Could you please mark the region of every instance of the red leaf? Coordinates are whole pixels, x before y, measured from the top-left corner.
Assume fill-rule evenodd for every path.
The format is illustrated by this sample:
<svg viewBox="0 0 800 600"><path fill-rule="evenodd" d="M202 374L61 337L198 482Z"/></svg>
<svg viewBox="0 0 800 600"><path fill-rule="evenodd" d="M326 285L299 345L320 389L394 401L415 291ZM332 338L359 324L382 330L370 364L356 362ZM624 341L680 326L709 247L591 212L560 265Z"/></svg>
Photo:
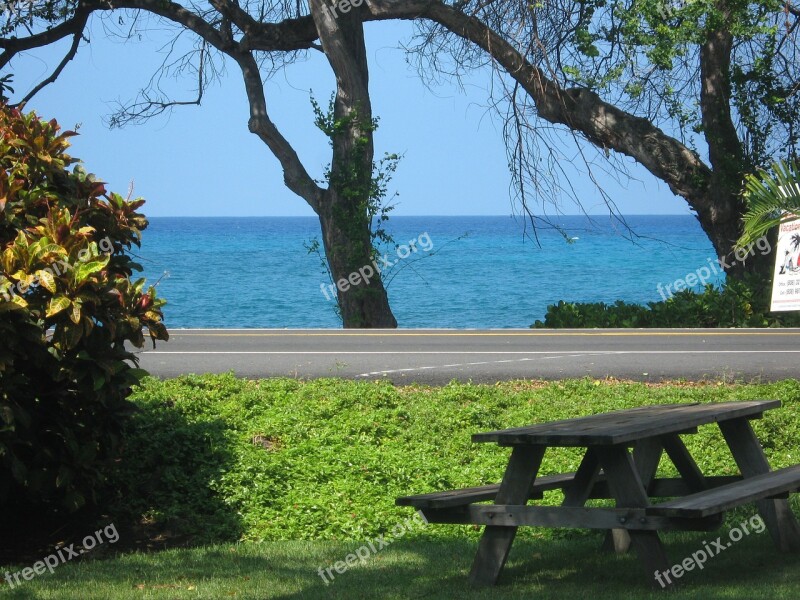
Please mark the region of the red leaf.
<svg viewBox="0 0 800 600"><path fill-rule="evenodd" d="M95 197L100 196L106 194L106 189L103 182L95 182L92 186L90 193L90 197Z"/></svg>

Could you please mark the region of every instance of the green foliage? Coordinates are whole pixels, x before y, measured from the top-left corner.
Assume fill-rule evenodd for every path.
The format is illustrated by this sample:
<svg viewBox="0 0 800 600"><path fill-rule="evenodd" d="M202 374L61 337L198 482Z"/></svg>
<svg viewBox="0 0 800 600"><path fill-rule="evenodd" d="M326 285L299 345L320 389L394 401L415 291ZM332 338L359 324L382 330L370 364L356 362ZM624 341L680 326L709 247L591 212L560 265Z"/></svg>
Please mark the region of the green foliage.
<svg viewBox="0 0 800 600"><path fill-rule="evenodd" d="M344 118L336 119L334 115L334 101L332 97L327 110L323 110L312 94L311 101L315 117L315 124L329 139L332 146L338 136L345 135L354 127L361 133L352 152L349 160L340 165L335 176L330 166L326 169L324 182L336 189L341 196L351 201L347 204L355 215L341 215L337 222L358 224L363 220L370 224L370 231L373 259L379 254L375 246L380 243L392 244L394 241L385 229L384 224L389 218L389 214L395 207L391 202L397 194L387 199L388 187L402 157L397 154L386 153L377 163L373 161L370 173L365 173L360 159L365 149L371 142L372 135L378 128L378 119L365 120L356 111ZM359 232L350 239L356 240L360 237ZM356 263L355 269L363 265ZM358 217L355 221L352 216Z"/></svg>
<svg viewBox="0 0 800 600"><path fill-rule="evenodd" d="M216 414L227 397L239 398L245 383L227 377L204 379L190 377L184 379L181 391L174 394L175 386L151 386L147 395L138 390L134 397L138 409L126 423L123 433L124 441L119 460L105 487L102 506L119 521L149 527L148 532L153 538L167 530L174 536L190 536L196 542L238 538L241 533L240 519L223 497L217 493L221 479L233 466L234 457L229 449L238 440L227 421Z"/></svg>
<svg viewBox="0 0 800 600"><path fill-rule="evenodd" d="M708 0L632 0L628 2L609 2L605 0L581 0L565 11L571 37L556 49L557 61L566 81L593 89L620 107L651 120L668 132L672 127L682 140L690 144L696 141L695 135L703 132L700 105L699 59L701 47L712 33L723 31L730 33L733 39L730 70L719 75L730 85L730 102L734 120L744 151L742 170L766 165L776 156L796 155L800 125L800 97L796 92L798 49L795 18L787 13L784 0L761 0L757 2L712 2ZM532 10L548 15L548 8L532 6Z"/></svg>
<svg viewBox="0 0 800 600"><path fill-rule="evenodd" d="M153 341L169 337L162 322L162 300L157 298L154 289L144 290L144 280L130 281L133 272L142 270L125 252L139 243L140 233L148 223L138 211L144 200L128 201L106 190L103 183L84 171L67 152L72 131L61 132L55 120L47 122L32 114L0 106L0 337L4 340L0 352L0 506L16 503L46 503L75 510L92 498L107 466L116 454L121 424L132 408L126 397L143 373L125 362L138 360L124 345L143 346L145 327Z"/></svg>
<svg viewBox="0 0 800 600"><path fill-rule="evenodd" d="M742 236L736 244L740 247L745 247L765 235L788 218L782 213L786 212L796 215L800 214L800 160L788 161L781 161L774 163L769 171L760 169L754 174L747 175L745 182L745 198L747 205Z"/></svg>
<svg viewBox="0 0 800 600"><path fill-rule="evenodd" d="M393 505L397 496L499 482L508 458L508 449L470 442L472 433L649 404L780 398L785 407L767 412L755 425L772 465L778 468L800 462L800 451L795 441L800 433L800 383L793 381L767 385L678 385L614 384L586 379L549 383L516 381L483 386L455 382L443 387L396 387L387 382L356 382L330 379L305 382L289 379L245 380L229 375L203 375L167 380L145 379L132 398L141 410L127 436L125 453L112 485L117 499L107 505L114 515L121 511L156 522L159 527L207 541L210 537L253 540L365 540L387 532L412 514L410 509ZM703 427L698 434L684 437L704 473L731 474L737 469L716 427ZM580 452L572 448L548 451L542 466L543 475L575 470L581 459ZM415 530L408 537L437 538L476 537L479 531L469 527L436 525ZM563 536L565 532L522 529L522 537ZM665 460L662 473L674 477L674 469ZM559 502L557 492L547 502Z"/></svg>
<svg viewBox="0 0 800 600"><path fill-rule="evenodd" d="M769 314L770 288L763 280L752 275L740 280L729 279L721 288L707 284L702 292L684 290L676 293L665 301L649 302L646 306L618 301L610 305L603 303L573 303L562 301L548 307L544 321L538 320L531 327L538 328L609 328L758 327L800 326L800 316L790 313Z"/></svg>

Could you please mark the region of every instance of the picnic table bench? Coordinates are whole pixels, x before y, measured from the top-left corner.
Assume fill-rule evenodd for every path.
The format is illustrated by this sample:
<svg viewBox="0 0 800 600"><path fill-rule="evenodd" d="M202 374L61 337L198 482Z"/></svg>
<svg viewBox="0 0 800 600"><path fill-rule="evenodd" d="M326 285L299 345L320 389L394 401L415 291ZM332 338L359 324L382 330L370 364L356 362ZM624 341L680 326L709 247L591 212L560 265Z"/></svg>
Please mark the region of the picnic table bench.
<svg viewBox="0 0 800 600"><path fill-rule="evenodd" d="M632 545L649 577L669 569L669 562L658 532L664 530L714 530L722 524L725 511L753 501L776 545L781 551L800 551L800 525L788 506L788 493L800 490L800 465L772 471L749 421L763 416L764 411L781 406L778 400L763 400L701 404L697 403L648 406L473 435L472 442L493 442L513 449L501 483L397 498L396 505L417 507L430 523L476 524L485 526L469 577L474 585L495 585L502 570L519 526L608 529L606 546L622 552ZM741 474L733 476L705 476L679 436L696 433L699 426L714 423L718 425ZM537 476L547 447L586 447L581 463L574 473ZM563 489L564 499L560 506L528 506L528 500L541 500L546 490ZM681 476L674 478L656 478L656 470L665 451ZM615 508L585 507L587 500L594 498L615 499ZM659 498L674 498L657 504L650 501Z"/></svg>

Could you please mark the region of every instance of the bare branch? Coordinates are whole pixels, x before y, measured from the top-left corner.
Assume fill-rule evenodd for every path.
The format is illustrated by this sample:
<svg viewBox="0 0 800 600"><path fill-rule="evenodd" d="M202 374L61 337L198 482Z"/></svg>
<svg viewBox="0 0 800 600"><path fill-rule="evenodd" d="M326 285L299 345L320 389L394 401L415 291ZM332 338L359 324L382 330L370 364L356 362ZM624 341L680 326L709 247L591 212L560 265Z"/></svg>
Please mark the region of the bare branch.
<svg viewBox="0 0 800 600"><path fill-rule="evenodd" d="M469 16L438 0L367 0L366 5L373 20L430 18L456 35L472 42L485 51L504 68L507 73L525 89L535 102L538 116L548 122L565 125L571 129L579 132L589 141L601 148L609 148L632 157L657 177L665 181L673 192L691 201L702 202L711 171L693 151L645 119L637 117L603 101L596 93L584 88L562 88L540 68L532 64L504 39L476 18Z"/></svg>
<svg viewBox="0 0 800 600"><path fill-rule="evenodd" d="M240 52L231 55L236 61L242 72L250 108L249 129L265 143L280 162L284 172L284 181L288 188L301 197L316 211L318 212L323 191L313 180L303 165L294 149L269 118L263 86L257 62L251 53Z"/></svg>
<svg viewBox="0 0 800 600"><path fill-rule="evenodd" d="M0 68L4 67L17 53L28 50L48 45L71 35L82 34L91 13L94 9L87 3L80 6L72 18L59 25L40 33L23 38L0 38L0 46L4 51L0 56Z"/></svg>
<svg viewBox="0 0 800 600"><path fill-rule="evenodd" d="M195 52L199 53L199 64L197 68L197 96L195 100L183 101L157 99L151 98L149 90L154 84L155 74L148 87L141 91L139 97L144 99L128 105L120 105L120 109L107 120L110 128L121 127L131 122L140 122L168 111L177 106L200 105L206 88L206 67L209 51L207 42L203 41L200 46ZM158 73L164 73L168 68L166 59ZM189 61L187 55L180 60ZM178 66L181 71L182 66Z"/></svg>
<svg viewBox="0 0 800 600"><path fill-rule="evenodd" d="M258 27L259 23L250 15L239 6L237 2L225 0L209 0L210 4L222 15L233 23L247 36L252 31Z"/></svg>
<svg viewBox="0 0 800 600"><path fill-rule="evenodd" d="M55 82L65 67L75 56L79 47L80 43L83 38L82 31L77 31L73 37L73 41L67 53L51 75L42 81L36 86L21 100L19 104L25 104L42 89L51 83Z"/></svg>

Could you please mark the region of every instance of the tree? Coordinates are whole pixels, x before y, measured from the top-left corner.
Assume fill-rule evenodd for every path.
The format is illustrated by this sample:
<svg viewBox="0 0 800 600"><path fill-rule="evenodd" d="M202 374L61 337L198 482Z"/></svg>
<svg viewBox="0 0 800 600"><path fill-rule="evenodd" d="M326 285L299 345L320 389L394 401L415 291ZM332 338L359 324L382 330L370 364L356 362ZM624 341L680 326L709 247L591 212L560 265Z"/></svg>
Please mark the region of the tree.
<svg viewBox="0 0 800 600"><path fill-rule="evenodd" d="M345 279L372 259L368 195L374 179L373 121L363 27L369 21L403 19L417 23L417 44L411 48L424 76L459 75L490 63L500 84L493 104L505 115L509 160L522 207L534 219L533 198L546 202L571 191L560 161L569 160L558 147L554 129L572 134L591 177L598 157L609 160L612 168L625 173L624 155L635 160L690 204L720 257L727 257L739 236L745 207L741 191L743 176L776 155L796 155L800 114L796 29L800 11L786 0L690 0L668 4L662 0L547 0L534 3L520 0L296 0L217 0L183 5L167 0L31 0L25 9L11 15L2 33L25 35L0 39L0 69L18 53L71 37L73 43L58 68L23 100L55 80L78 49L90 16L128 10L155 16L196 36L197 48L183 62L193 64L198 81L198 104L213 69L210 57L217 52L230 58L240 68L250 106L249 127L269 148L282 165L286 185L309 204L319 217L325 254L334 280ZM336 78L331 164L327 188L314 181L269 117L261 77L275 72L309 51L323 51ZM345 327L392 327L396 325L379 275L337 295ZM181 104L145 89L140 99L115 114L114 123L139 120ZM728 273L738 276L761 265L725 261ZM610 211L620 219L609 197Z"/></svg>
<svg viewBox="0 0 800 600"><path fill-rule="evenodd" d="M475 49L481 47L512 80L502 90L508 111L507 134L510 161L524 206L526 184L540 191L545 181L554 195L566 184L556 178L563 155L555 155L547 123L565 127L574 133L581 152L594 149L597 155L584 157L590 166L600 154L614 161L614 153L631 157L688 202L721 259L730 256L740 235L745 205L741 192L744 175L780 156L796 156L800 127L797 30L799 10L786 1L739 2L732 0L692 0L671 3L662 0L507 2L466 1L449 6L422 1L404 3L410 12L418 11L430 20L417 51L420 56L432 58L444 46L456 57L456 71L472 68L480 58ZM769 260L741 262L724 260L728 274L738 276L749 270L769 271ZM468 42L456 47L455 35Z"/></svg>

